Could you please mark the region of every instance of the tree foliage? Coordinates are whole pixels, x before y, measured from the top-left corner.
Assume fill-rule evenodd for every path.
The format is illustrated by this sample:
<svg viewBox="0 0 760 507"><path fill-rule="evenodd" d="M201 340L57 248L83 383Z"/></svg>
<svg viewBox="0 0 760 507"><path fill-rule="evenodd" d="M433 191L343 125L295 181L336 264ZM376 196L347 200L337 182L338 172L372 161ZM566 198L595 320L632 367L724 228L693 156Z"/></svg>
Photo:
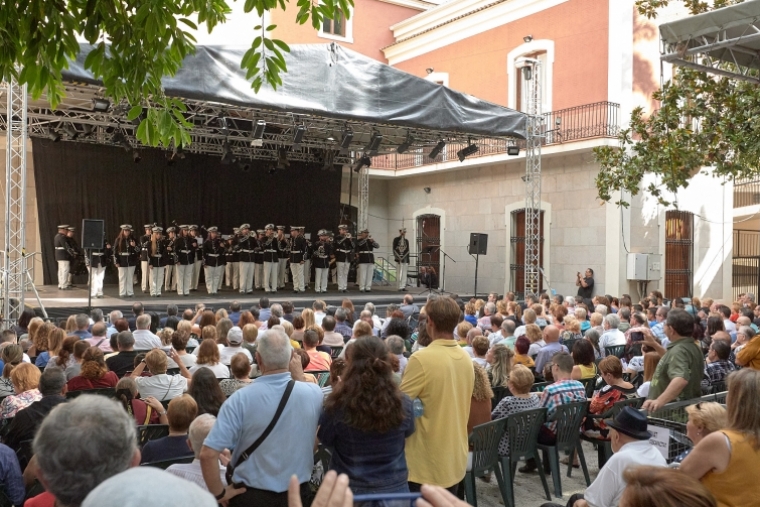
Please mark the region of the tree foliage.
<svg viewBox="0 0 760 507"><path fill-rule="evenodd" d="M682 67L676 67L673 78L652 95L661 108L648 114L640 107L633 110L628 128L622 129L618 137L620 147L599 147L594 149L595 158L601 166L596 182L600 198L608 202L614 193L621 190L636 196L642 189L642 182L648 174L654 176L644 190L666 206L679 188L687 187L692 176L701 171L708 171L717 178L738 179L760 175L760 117L757 113L760 108L760 89L756 84L713 75ZM637 0L636 5L640 14L651 18L656 15L657 10L668 5L668 0ZM684 4L693 14L739 2L726 0L715 0L712 5L696 0L684 0ZM629 204L621 199L616 203L623 205Z"/></svg>
<svg viewBox="0 0 760 507"><path fill-rule="evenodd" d="M85 67L103 82L106 96L114 102L129 104L129 120L141 118L137 134L141 142L150 146L187 145L190 141L188 130L191 126L184 118L185 108L181 101L165 96L161 83L161 77L175 75L186 56L194 53L196 41L191 31L198 29L193 18L204 24L210 33L226 21L232 9L226 0L11 0L0 3L0 80L14 78L27 86L31 96L36 99L44 93L55 108L65 96L61 73L80 51L77 35L96 47L86 59ZM251 45L240 63L256 92L266 82L274 88L282 84L282 74L287 71L284 55L290 50L286 43L271 36L274 25L251 27ZM317 30L325 18L332 19L343 14L349 18L353 0L297 0L296 23L309 23ZM246 14L255 11L260 17L266 12L286 8L286 0L243 0Z"/></svg>

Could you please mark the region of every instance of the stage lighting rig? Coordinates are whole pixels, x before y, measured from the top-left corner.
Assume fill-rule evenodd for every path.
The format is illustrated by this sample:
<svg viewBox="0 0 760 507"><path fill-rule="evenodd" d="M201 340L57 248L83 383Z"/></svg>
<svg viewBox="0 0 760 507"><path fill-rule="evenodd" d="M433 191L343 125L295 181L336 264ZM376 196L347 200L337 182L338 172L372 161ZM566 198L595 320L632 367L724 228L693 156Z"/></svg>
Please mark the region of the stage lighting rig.
<svg viewBox="0 0 760 507"><path fill-rule="evenodd" d="M121 145L126 151L133 149L131 145L123 133L123 132L117 130L112 137L111 142Z"/></svg>
<svg viewBox="0 0 760 507"><path fill-rule="evenodd" d="M376 155L383 139L383 136L378 132L374 132L368 144L365 148L364 152L370 156Z"/></svg>
<svg viewBox="0 0 760 507"><path fill-rule="evenodd" d="M66 135L67 135L70 140L76 140L79 135L79 133L72 124L65 124L62 129Z"/></svg>
<svg viewBox="0 0 760 507"><path fill-rule="evenodd" d="M61 136L55 129L49 128L47 129L46 130L46 137L50 140L54 142L59 142L61 138Z"/></svg>
<svg viewBox="0 0 760 507"><path fill-rule="evenodd" d="M434 159L439 156L445 147L446 143L445 141L441 139L437 144L431 151L429 155L429 159Z"/></svg>
<svg viewBox="0 0 760 507"><path fill-rule="evenodd" d="M263 139L266 128L266 122L263 120L259 120L255 122L252 135L251 146L258 147L263 146Z"/></svg>
<svg viewBox="0 0 760 507"><path fill-rule="evenodd" d="M466 156L467 157L478 152L479 148L477 145L472 143L470 140L468 146L458 151L457 155L461 163L465 160Z"/></svg>
<svg viewBox="0 0 760 507"><path fill-rule="evenodd" d="M230 164L234 162L234 155L230 147L229 143L225 140L222 146L222 154L221 163L225 165Z"/></svg>
<svg viewBox="0 0 760 507"><path fill-rule="evenodd" d="M341 147L340 153L345 154L347 153L353 138L353 132L347 125L343 132L343 135L341 140L340 149Z"/></svg>
<svg viewBox="0 0 760 507"><path fill-rule="evenodd" d="M352 168L354 172L358 173L365 166L369 167L371 165L371 161L370 157L365 154L355 162Z"/></svg>
<svg viewBox="0 0 760 507"><path fill-rule="evenodd" d="M106 99L100 98L93 98L92 103L92 107L94 111L105 112L109 110L111 105L110 101Z"/></svg>
<svg viewBox="0 0 760 507"><path fill-rule="evenodd" d="M402 154L409 150L409 149L412 145L414 141L414 138L409 134L411 133L407 133L407 136L404 142L397 147L397 153Z"/></svg>
<svg viewBox="0 0 760 507"><path fill-rule="evenodd" d="M307 130L306 126L302 125L297 125L294 130L293 143L292 149L295 151L299 150L304 137Z"/></svg>

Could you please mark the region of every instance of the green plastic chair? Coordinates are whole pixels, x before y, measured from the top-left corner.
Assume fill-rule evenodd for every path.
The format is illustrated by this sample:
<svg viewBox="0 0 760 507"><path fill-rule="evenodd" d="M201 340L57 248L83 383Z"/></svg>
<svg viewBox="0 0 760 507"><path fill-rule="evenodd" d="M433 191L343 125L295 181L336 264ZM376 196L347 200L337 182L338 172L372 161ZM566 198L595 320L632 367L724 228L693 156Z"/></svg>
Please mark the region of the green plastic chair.
<svg viewBox="0 0 760 507"><path fill-rule="evenodd" d="M506 419L497 419L497 420L474 427L469 439L472 449L472 463L464 478L465 492L465 498L470 505L477 507L476 482L476 477L481 477L492 471L496 476L500 490L504 491L504 482L499 464L498 446L506 426Z"/></svg>
<svg viewBox="0 0 760 507"><path fill-rule="evenodd" d="M587 485L588 487L591 483L580 439L580 430L581 424L588 411L589 401L558 405L551 421L556 421L556 441L554 445L546 445L538 444L538 448L547 453L549 461L556 497L561 499L562 493L560 470L559 453L577 451ZM571 478L572 464L572 458L568 464L567 476Z"/></svg>
<svg viewBox="0 0 760 507"><path fill-rule="evenodd" d="M508 507L515 507L514 490L514 480L517 464L520 460L535 459L546 496L547 500L551 500L550 494L543 466L539 456L537 440L540 429L546 418L546 408L540 408L512 414L505 418L506 424L505 434L509 437L509 456L500 456L500 462L504 480L504 486L502 493L504 505Z"/></svg>

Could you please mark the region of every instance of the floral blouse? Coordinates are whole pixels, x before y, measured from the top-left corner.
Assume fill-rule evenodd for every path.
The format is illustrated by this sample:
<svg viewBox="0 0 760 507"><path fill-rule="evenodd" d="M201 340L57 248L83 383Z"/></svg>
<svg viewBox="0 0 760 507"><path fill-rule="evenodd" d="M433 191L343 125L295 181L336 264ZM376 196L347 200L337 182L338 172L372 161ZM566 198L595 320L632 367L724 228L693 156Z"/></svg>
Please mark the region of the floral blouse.
<svg viewBox="0 0 760 507"><path fill-rule="evenodd" d="M14 417L18 411L26 408L34 402L39 400L43 397L38 389L33 389L21 393L17 395L10 395L5 398L0 405L0 418L6 419Z"/></svg>

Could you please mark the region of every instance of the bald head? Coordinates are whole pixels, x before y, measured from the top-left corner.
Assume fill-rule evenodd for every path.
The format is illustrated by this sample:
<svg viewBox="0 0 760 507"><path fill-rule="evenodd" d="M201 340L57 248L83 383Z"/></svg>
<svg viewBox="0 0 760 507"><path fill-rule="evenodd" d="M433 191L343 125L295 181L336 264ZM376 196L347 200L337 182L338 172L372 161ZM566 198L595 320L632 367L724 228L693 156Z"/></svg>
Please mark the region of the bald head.
<svg viewBox="0 0 760 507"><path fill-rule="evenodd" d="M547 344L557 342L559 341L560 332L558 328L552 325L548 325L543 331L543 336L544 340Z"/></svg>
<svg viewBox="0 0 760 507"><path fill-rule="evenodd" d="M737 328L739 327L746 326L750 326L752 322L750 318L746 316L742 316L737 319L736 324Z"/></svg>
<svg viewBox="0 0 760 507"><path fill-rule="evenodd" d="M724 341L728 343L730 346L731 342L731 339L730 334L724 331L718 331L712 335L712 340L715 341Z"/></svg>
<svg viewBox="0 0 760 507"><path fill-rule="evenodd" d="M476 326L469 330L467 334L466 340L470 345L472 341L476 336L482 336L482 330L478 327Z"/></svg>

